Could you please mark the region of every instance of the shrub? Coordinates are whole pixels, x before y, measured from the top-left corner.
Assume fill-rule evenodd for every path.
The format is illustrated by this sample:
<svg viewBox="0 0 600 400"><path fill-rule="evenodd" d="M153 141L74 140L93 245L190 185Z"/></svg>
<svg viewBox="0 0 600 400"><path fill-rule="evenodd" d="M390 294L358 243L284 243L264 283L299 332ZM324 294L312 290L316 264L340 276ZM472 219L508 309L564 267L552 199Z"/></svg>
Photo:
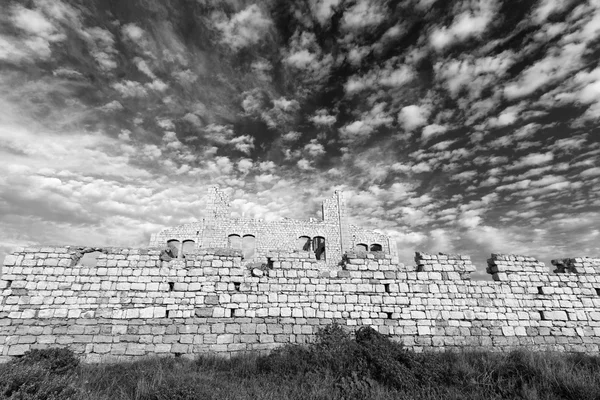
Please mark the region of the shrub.
<svg viewBox="0 0 600 400"><path fill-rule="evenodd" d="M49 349L45 350L33 350L28 352L22 357L0 366L0 394L3 399L36 400L73 400L81 398L81 390L77 387L75 371L79 361L71 351L63 349Z"/></svg>
<svg viewBox="0 0 600 400"><path fill-rule="evenodd" d="M54 374L63 374L71 372L79 365L79 360L71 350L64 348L51 348L49 349L36 349L26 352L23 356L12 361L11 364L16 365L36 365Z"/></svg>
<svg viewBox="0 0 600 400"><path fill-rule="evenodd" d="M371 377L382 384L388 385L397 389L404 389L413 387L417 385L419 380L417 374L417 370L420 365L417 361L414 353L407 350L399 343L391 341L390 339L369 327L362 327L356 333L356 341L359 345L361 349L361 354L364 358L368 367L368 371Z"/></svg>

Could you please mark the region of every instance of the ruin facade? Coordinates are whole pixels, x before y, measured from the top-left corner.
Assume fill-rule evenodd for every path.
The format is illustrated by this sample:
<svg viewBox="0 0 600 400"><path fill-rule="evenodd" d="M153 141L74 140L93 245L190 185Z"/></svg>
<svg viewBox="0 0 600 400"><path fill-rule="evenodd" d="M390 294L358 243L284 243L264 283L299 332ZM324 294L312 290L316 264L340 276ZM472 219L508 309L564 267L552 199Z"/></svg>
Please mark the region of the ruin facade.
<svg viewBox="0 0 600 400"><path fill-rule="evenodd" d="M190 253L202 248L228 248L241 250L244 263L265 261L266 254L273 251L310 251L318 261L332 267L340 263L345 252L354 250L379 251L393 256L397 255L396 245L390 237L384 234L364 229L348 223L348 214L343 192L337 191L322 203L322 220L301 220L283 219L276 221L267 221L248 218L232 218L229 197L215 186L210 186L208 192L208 199L206 207L206 217L196 222L165 229L152 236L149 245L153 247L170 246L175 257L184 258L186 253Z"/></svg>

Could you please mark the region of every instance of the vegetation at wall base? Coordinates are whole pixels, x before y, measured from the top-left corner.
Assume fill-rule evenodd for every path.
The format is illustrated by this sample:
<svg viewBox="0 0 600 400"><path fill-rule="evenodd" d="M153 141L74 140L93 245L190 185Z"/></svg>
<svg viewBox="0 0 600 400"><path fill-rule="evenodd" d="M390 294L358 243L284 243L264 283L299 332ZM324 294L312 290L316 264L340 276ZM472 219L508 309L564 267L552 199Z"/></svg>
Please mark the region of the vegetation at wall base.
<svg viewBox="0 0 600 400"><path fill-rule="evenodd" d="M217 356L202 356L193 361L183 358L148 358L133 362L110 364L80 364L72 352L65 349L34 350L19 358L0 366L0 399L39 400L126 400L262 399L543 399L600 400L600 357L577 354L539 353L516 351L509 353L458 352L436 353L414 353L370 328L361 328L352 336L336 325L330 325L319 332L314 343L307 345L286 345L266 355L246 354L227 359Z"/></svg>

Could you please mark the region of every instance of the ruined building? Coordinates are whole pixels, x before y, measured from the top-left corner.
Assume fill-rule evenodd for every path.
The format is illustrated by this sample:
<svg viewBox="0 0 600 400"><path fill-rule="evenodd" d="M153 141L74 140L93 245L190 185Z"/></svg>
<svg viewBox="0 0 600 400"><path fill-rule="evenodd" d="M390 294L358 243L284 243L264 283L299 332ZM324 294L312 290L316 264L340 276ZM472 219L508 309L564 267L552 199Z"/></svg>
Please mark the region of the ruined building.
<svg viewBox="0 0 600 400"><path fill-rule="evenodd" d="M276 250L287 251L310 251L316 259L329 266L334 266L340 263L345 252L354 250L377 251L397 256L395 243L387 235L364 229L348 223L348 216L343 192L336 191L332 197L322 203L322 221L284 219L277 221L268 221L245 218L232 218L228 196L213 185L209 190L209 195L206 207L206 217L200 221L166 229L152 236L150 242L150 247L161 247L168 245L172 250L172 255L179 258L184 258L186 253L192 253L202 248L229 248L241 250L244 262L259 261L265 258L267 252Z"/></svg>

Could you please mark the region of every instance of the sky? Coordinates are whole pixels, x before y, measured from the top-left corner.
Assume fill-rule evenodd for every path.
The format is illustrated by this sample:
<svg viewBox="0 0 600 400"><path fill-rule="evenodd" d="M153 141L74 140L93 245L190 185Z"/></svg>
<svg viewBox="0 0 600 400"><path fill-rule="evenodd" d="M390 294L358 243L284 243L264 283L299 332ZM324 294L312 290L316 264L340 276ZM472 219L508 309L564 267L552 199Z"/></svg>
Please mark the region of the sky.
<svg viewBox="0 0 600 400"><path fill-rule="evenodd" d="M320 217L320 203L337 189L345 191L351 223L388 234L396 241L401 261L414 266L414 251L471 254L481 278L491 252L532 255L549 264L551 258L600 255L600 0L457 0L349 0L258 1L168 0L1 0L0 25L0 260L15 247L47 244L132 247L147 245L151 232L202 218L208 185L217 185L231 196L233 215L266 219Z"/></svg>

